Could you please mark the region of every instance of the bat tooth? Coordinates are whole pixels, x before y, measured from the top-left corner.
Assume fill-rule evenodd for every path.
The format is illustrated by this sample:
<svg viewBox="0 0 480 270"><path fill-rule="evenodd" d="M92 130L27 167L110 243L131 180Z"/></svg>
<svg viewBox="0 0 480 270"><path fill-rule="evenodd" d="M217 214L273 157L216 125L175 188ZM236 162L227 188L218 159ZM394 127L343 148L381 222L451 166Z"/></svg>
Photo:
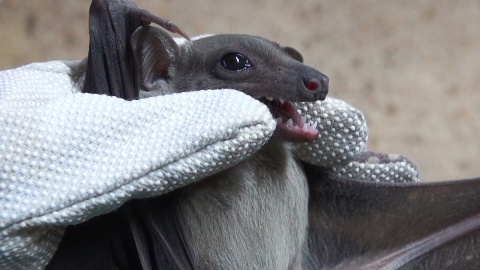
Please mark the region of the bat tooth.
<svg viewBox="0 0 480 270"><path fill-rule="evenodd" d="M278 99L282 104L286 101L283 99L279 99L281 98Z"/></svg>
<svg viewBox="0 0 480 270"><path fill-rule="evenodd" d="M316 121L314 121L313 124L310 125L310 129L315 130L313 129L317 129L318 122Z"/></svg>
<svg viewBox="0 0 480 270"><path fill-rule="evenodd" d="M272 101L273 101L273 98L271 97L265 97L267 100Z"/></svg>
<svg viewBox="0 0 480 270"><path fill-rule="evenodd" d="M293 120L291 119L290 118L287 122L287 126L292 127L293 127Z"/></svg>
<svg viewBox="0 0 480 270"><path fill-rule="evenodd" d="M303 131L306 131L304 132L308 131L309 128L307 124L305 123L303 126Z"/></svg>

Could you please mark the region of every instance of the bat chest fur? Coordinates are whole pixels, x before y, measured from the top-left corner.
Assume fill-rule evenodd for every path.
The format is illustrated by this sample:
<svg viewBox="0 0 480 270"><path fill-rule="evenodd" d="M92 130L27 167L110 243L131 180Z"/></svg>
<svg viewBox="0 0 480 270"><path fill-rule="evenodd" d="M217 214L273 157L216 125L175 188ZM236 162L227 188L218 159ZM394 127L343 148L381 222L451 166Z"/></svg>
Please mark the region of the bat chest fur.
<svg viewBox="0 0 480 270"><path fill-rule="evenodd" d="M289 269L298 264L305 237L308 220L308 190L306 178L302 169L290 152L286 143L270 142L258 154L226 171L211 177L187 190L181 200L181 214L186 222L185 229L186 236L192 249L195 262L203 269Z"/></svg>

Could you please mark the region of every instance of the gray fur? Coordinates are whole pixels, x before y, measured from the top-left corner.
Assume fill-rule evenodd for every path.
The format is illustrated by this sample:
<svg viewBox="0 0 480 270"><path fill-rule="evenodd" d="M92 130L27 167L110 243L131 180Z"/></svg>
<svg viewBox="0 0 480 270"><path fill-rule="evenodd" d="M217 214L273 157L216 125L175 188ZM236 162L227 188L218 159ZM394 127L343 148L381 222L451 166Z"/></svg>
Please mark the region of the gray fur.
<svg viewBox="0 0 480 270"><path fill-rule="evenodd" d="M188 188L180 199L180 207L183 220L187 220L185 233L193 251L195 264L201 269L291 269L299 260L305 238L308 221L308 191L306 178L302 169L290 152L286 143L270 142L257 155L225 171Z"/></svg>
<svg viewBox="0 0 480 270"><path fill-rule="evenodd" d="M192 251L194 264L200 269L296 269L301 264L301 255L307 232L308 216L308 190L306 177L301 166L293 157L288 144L279 140L273 140L251 158L223 172L191 186L183 191L179 200L180 209L186 241ZM234 88L254 97L268 96L294 101L313 101L326 97L328 78L314 69L302 64L301 54L291 48L284 48L263 38L244 35L218 35L189 42L177 48L170 36L158 28L144 27L133 33L132 43L141 77L141 96L146 97L202 89ZM220 65L222 57L232 51L247 56L254 66L241 72L227 70ZM306 89L308 81L312 78L326 78L318 82L320 89L315 91Z"/></svg>
<svg viewBox="0 0 480 270"><path fill-rule="evenodd" d="M311 101L325 98L328 90L328 78L316 70L301 63L301 55L293 49L288 47L281 47L277 44L260 37L245 35L216 35L188 42L178 48L171 37L159 28L149 27L140 27L132 36L132 42L137 62L137 68L145 78L140 78L142 97L161 95L204 89L237 89L253 97L268 96L281 98L291 101ZM240 72L227 71L220 66L220 60L227 52L237 52L248 56L254 64L253 68ZM316 91L305 91L304 81L311 78L323 78L320 88ZM151 75L153 71L157 75Z"/></svg>

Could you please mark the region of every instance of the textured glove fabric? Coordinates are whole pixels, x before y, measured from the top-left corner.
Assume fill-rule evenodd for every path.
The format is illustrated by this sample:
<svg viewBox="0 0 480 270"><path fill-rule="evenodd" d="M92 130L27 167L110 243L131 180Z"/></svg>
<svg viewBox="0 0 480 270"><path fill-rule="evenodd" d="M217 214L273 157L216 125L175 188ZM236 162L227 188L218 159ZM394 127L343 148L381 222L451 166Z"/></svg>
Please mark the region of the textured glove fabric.
<svg viewBox="0 0 480 270"><path fill-rule="evenodd" d="M416 165L406 157L396 154L377 153L370 151L365 151L356 157L347 164L334 166L328 169L330 170L336 175L343 178L377 182L403 183L412 182L419 182L421 177L418 169Z"/></svg>
<svg viewBox="0 0 480 270"><path fill-rule="evenodd" d="M295 105L299 113L308 120L317 122L320 135L314 142L294 144L291 149L297 158L311 164L322 167L341 178L380 182L402 183L420 181L420 174L415 164L407 158L401 155L380 153L367 150L368 131L366 121L363 115L359 110L340 100L332 98L328 98L324 101L296 103Z"/></svg>
<svg viewBox="0 0 480 270"><path fill-rule="evenodd" d="M185 185L226 168L248 157L257 150L268 140L275 128L275 122L268 110L263 104L239 92L231 90L193 92L128 102L114 97L77 93L83 76L75 68L81 67L81 63L48 62L41 64L34 64L0 73L0 269L42 269L56 250L66 225L79 223L93 217L113 210L129 199L155 196Z"/></svg>
<svg viewBox="0 0 480 270"><path fill-rule="evenodd" d="M365 119L361 112L343 101L336 99L327 97L325 101L308 102L296 103L295 106L300 114L308 120L318 122L317 128L320 133L319 137L313 142L309 143L299 143L292 146L293 151L296 157L308 163L319 166L326 167L347 163L365 151L368 137L367 127Z"/></svg>

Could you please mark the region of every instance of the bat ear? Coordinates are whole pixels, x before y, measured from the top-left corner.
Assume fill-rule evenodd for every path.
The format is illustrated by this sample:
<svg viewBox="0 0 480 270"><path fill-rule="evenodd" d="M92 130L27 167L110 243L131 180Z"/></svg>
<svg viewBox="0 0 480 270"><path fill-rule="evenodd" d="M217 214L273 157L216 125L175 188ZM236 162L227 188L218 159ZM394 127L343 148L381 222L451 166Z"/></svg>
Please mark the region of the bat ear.
<svg viewBox="0 0 480 270"><path fill-rule="evenodd" d="M156 27L146 26L141 26L132 35L131 40L131 44L134 54L136 62L136 70L138 71L139 83L148 91L153 84L159 80L165 80L169 78L169 68L175 61L178 55L179 48L173 38L164 31Z"/></svg>
<svg viewBox="0 0 480 270"><path fill-rule="evenodd" d="M295 49L291 47L283 47L282 49L291 57L296 60L302 63L303 63L303 58L302 54Z"/></svg>

